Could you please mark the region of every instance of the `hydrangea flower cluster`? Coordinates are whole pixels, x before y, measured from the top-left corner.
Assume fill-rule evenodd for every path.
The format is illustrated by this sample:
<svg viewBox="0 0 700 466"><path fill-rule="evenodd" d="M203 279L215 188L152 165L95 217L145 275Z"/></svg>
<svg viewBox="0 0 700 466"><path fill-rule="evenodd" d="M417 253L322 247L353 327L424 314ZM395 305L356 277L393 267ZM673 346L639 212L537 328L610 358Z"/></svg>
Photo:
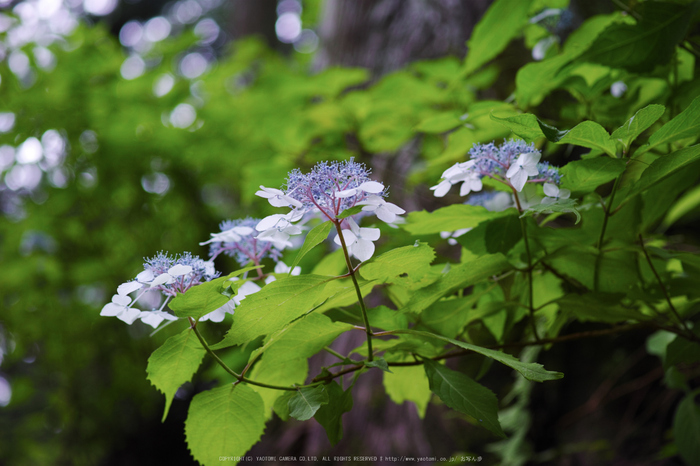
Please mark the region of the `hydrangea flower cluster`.
<svg viewBox="0 0 700 466"><path fill-rule="evenodd" d="M527 182L533 183L540 182L549 183L557 186L560 182L560 175L557 169L546 162L540 163L541 152L535 148L533 143L528 144L521 140L511 140L498 147L492 142L488 144L475 144L469 152L470 160L453 165L443 173L442 180L438 185L431 187L436 197L443 197L455 183L463 183L460 190L460 195L465 196L473 191L480 191L482 187L482 177L487 176L502 181L520 192Z"/></svg>
<svg viewBox="0 0 700 466"><path fill-rule="evenodd" d="M341 219L337 218L342 212L356 206L362 206L362 215L374 213L380 220L389 223L395 222L398 215L405 213L403 209L385 200L388 194L383 184L370 179L370 171L362 164L351 160L340 162L320 162L306 175L296 168L288 174L286 189L268 188L261 186L255 195L265 198L275 207L289 207L293 210L286 214L275 214L262 219L255 228L260 232L259 240L282 244L287 244L291 235L302 233L301 227L296 223L307 214L318 214L341 226L344 239L350 253L362 261L368 260L374 253L374 242L379 238L379 228L360 228L352 218ZM340 244L340 239L336 236L336 243Z"/></svg>
<svg viewBox="0 0 700 466"><path fill-rule="evenodd" d="M264 258L270 258L277 262L281 256L281 251L286 245L268 241L262 241L257 238L259 232L254 229L261 220L248 217L244 219L226 220L220 224L220 233L211 233L211 239L199 244L203 245L210 244L209 258L211 262L222 253L234 258L242 266L249 264L259 265Z"/></svg>
<svg viewBox="0 0 700 466"><path fill-rule="evenodd" d="M134 280L123 283L117 288L117 294L113 295L112 301L104 306L100 315L105 316L114 316L130 325L138 319L155 328L165 320L177 320L176 316L163 311L168 301L179 293L183 293L192 287L215 278L219 275L211 261L205 261L188 252L174 257L160 251L155 257L145 259L144 269ZM159 310L143 311L133 307L139 299L148 291L160 291L166 298ZM133 301L129 294L141 290L137 297Z"/></svg>

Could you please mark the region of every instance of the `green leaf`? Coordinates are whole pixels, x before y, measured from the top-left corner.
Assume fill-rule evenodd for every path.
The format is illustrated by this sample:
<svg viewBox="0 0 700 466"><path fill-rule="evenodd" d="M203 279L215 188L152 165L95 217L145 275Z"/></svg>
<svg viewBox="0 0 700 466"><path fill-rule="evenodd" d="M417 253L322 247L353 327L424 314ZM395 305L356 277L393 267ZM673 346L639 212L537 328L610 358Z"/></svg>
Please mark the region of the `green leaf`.
<svg viewBox="0 0 700 466"><path fill-rule="evenodd" d="M414 131L432 134L438 134L446 132L465 124L460 118L459 114L455 112L444 112L430 117L424 120L414 128Z"/></svg>
<svg viewBox="0 0 700 466"><path fill-rule="evenodd" d="M343 219L349 217L358 213L361 212L364 206L360 205L346 209L337 216L338 219ZM330 232L330 227L329 230Z"/></svg>
<svg viewBox="0 0 700 466"><path fill-rule="evenodd" d="M521 217L531 216L537 214L560 212L565 213L574 213L576 216L576 220L575 224L579 223L581 219L581 215L577 209L577 201L573 199L559 199L554 202L549 204L537 204L529 207L522 213Z"/></svg>
<svg viewBox="0 0 700 466"><path fill-rule="evenodd" d="M221 342L211 346L214 350L245 343L259 336L269 334L283 328L286 324L308 312L323 303L330 295L323 292L329 281L329 277L310 275L290 276L279 279L267 285L260 291L246 297L236 309L232 327Z"/></svg>
<svg viewBox="0 0 700 466"><path fill-rule="evenodd" d="M603 151L612 157L616 157L616 144L610 137L609 133L599 124L593 121L584 121L570 130L566 131L562 137L551 141L560 144L571 144Z"/></svg>
<svg viewBox="0 0 700 466"><path fill-rule="evenodd" d="M527 379L532 381L541 382L548 380L554 380L562 378L564 375L559 372L554 372L545 370L542 365L535 363L524 363L509 354L502 352L485 348L431 333L412 330L396 330L394 334L403 334L414 335L421 338L428 339L436 339L444 341L495 360L517 371Z"/></svg>
<svg viewBox="0 0 700 466"><path fill-rule="evenodd" d="M164 344L153 352L148 361L147 372L148 378L154 386L164 394L166 399L164 412L162 420L166 418L174 396L180 386L190 380L201 364L205 351L194 332L189 328L184 331L167 339Z"/></svg>
<svg viewBox="0 0 700 466"><path fill-rule="evenodd" d="M321 405L314 417L325 430L331 445L336 445L342 438L343 433L342 420L342 415L347 412L351 411L353 404L353 400L351 391L352 387L344 391L337 383L333 381L325 386L329 399L328 404Z"/></svg>
<svg viewBox="0 0 700 466"><path fill-rule="evenodd" d="M646 320L645 315L623 307L619 304L624 295L620 293L586 293L588 294L578 295L570 294L556 301L562 312L568 313L581 322L596 322L615 323L624 322L630 320Z"/></svg>
<svg viewBox="0 0 700 466"><path fill-rule="evenodd" d="M698 185L689 190L668 209L662 223L663 227L667 228L683 217L697 208L700 204L700 185Z"/></svg>
<svg viewBox="0 0 700 466"><path fill-rule="evenodd" d="M188 447L195 460L206 466L220 465L220 456L242 457L259 440L264 430L264 407L260 396L249 387L243 384L229 385L212 389L195 395L191 402L185 424L185 433Z"/></svg>
<svg viewBox="0 0 700 466"><path fill-rule="evenodd" d="M406 401L414 402L420 418L424 418L431 397L431 393L428 380L423 367L418 366L394 366L391 373L387 372L383 373L383 384L387 394L393 402L400 405Z"/></svg>
<svg viewBox="0 0 700 466"><path fill-rule="evenodd" d="M389 368L387 361L384 358L380 357L373 360L374 361L369 361L365 362L365 366L367 367L374 368L378 368L382 370L383 371L391 373L392 372Z"/></svg>
<svg viewBox="0 0 700 466"><path fill-rule="evenodd" d="M445 231L453 231L466 228L472 228L484 221L499 217L506 214L499 212L491 212L481 206L477 206L460 204L455 204L438 209L430 213L423 211L413 212L409 213L406 224L401 227L413 235L435 234Z"/></svg>
<svg viewBox="0 0 700 466"><path fill-rule="evenodd" d="M290 275L294 268L308 252L328 238L329 233L333 227L333 223L330 220L316 226L308 233L301 249L290 267Z"/></svg>
<svg viewBox="0 0 700 466"><path fill-rule="evenodd" d="M425 359L424 364L425 372L428 378L431 390L449 407L474 418L483 427L500 437L506 437L498 420L498 399L491 391L464 374L451 370L443 365L429 359Z"/></svg>
<svg viewBox="0 0 700 466"><path fill-rule="evenodd" d="M601 185L615 179L625 170L626 164L625 160L606 157L599 157L591 159L586 159L570 162L561 169L562 177L562 187L578 195L591 192Z"/></svg>
<svg viewBox="0 0 700 466"><path fill-rule="evenodd" d="M321 406L329 403L329 395L323 385L315 385L317 386L301 388L297 391L296 395L291 398L288 403L290 416L298 420L303 421L310 419L314 416Z"/></svg>
<svg viewBox="0 0 700 466"><path fill-rule="evenodd" d="M189 289L183 294L178 294L168 305L178 317L190 317L197 319L221 307L229 301L229 297L221 293L224 291L224 285L230 285L229 277L222 277L197 285Z"/></svg>
<svg viewBox="0 0 700 466"><path fill-rule="evenodd" d="M527 25L529 20L528 13L532 0L497 0L489 8L474 29L468 43L468 51L465 62L464 75L470 74L498 55L515 37L519 35L523 27Z"/></svg>
<svg viewBox="0 0 700 466"><path fill-rule="evenodd" d="M666 108L662 105L657 105L653 104L643 108L638 111L623 125L614 131L610 138L617 140L622 143L626 150L629 149L631 142L635 140L640 134L648 128L662 116Z"/></svg>
<svg viewBox="0 0 700 466"><path fill-rule="evenodd" d="M398 310L394 310L382 305L374 308L367 309L368 319L372 327L377 327L384 330L404 329L408 328L408 320L406 315L402 312Z"/></svg>
<svg viewBox="0 0 700 466"><path fill-rule="evenodd" d="M508 270L512 267L502 254L494 254L480 257L479 259L452 267L451 270L440 279L434 283L415 292L407 304L404 310L406 312L420 313L423 310L441 298L480 281Z"/></svg>
<svg viewBox="0 0 700 466"><path fill-rule="evenodd" d="M697 145L685 148L668 155L658 158L643 172L639 180L631 186L628 196L633 196L649 188L662 180L668 176L700 160L700 145Z"/></svg>
<svg viewBox="0 0 700 466"><path fill-rule="evenodd" d="M466 297L439 301L434 303L422 312L420 322L433 332L452 338L456 337L468 323L481 317L473 308L476 303L483 293L475 293Z"/></svg>
<svg viewBox="0 0 700 466"><path fill-rule="evenodd" d="M677 336L668 346L666 350L666 356L664 360L664 367L670 367L681 363L692 364L700 361L700 344L689 340L680 336Z"/></svg>
<svg viewBox="0 0 700 466"><path fill-rule="evenodd" d="M616 68L624 68L629 71L636 72L645 72L652 71L656 66L667 64L674 54L676 46L684 37L691 19L697 10L698 2L693 2L687 5L681 5L675 2L652 1L640 3L636 9L640 20L635 24L613 24L597 37L594 42L580 58L581 61L593 62Z"/></svg>
<svg viewBox="0 0 700 466"><path fill-rule="evenodd" d="M649 150L661 145L685 138L696 137L700 134L700 96L697 96L686 109L663 126L649 138L649 145L642 149Z"/></svg>
<svg viewBox="0 0 700 466"><path fill-rule="evenodd" d="M520 222L518 215L509 215L483 222L475 228L461 236L457 238L458 242L473 253L480 256L485 254L508 253L522 237L522 232Z"/></svg>
<svg viewBox="0 0 700 466"><path fill-rule="evenodd" d="M511 117L503 118L497 117L491 113L491 119L500 123L509 128L515 134L529 141L533 141L542 138L546 138L551 141L555 141L560 139L567 133L564 131L560 131L556 128L548 125L542 122L533 114L523 114Z"/></svg>
<svg viewBox="0 0 700 466"><path fill-rule="evenodd" d="M695 390L687 395L679 404L675 413L673 429L676 444L680 455L688 465L695 465L700 464L700 442L697 441L700 437L700 406L695 403L694 399L700 392L700 390Z"/></svg>
<svg viewBox="0 0 700 466"><path fill-rule="evenodd" d="M417 243L414 245L397 248L381 255L362 265L359 271L362 277L367 280L375 280L381 283L394 283L411 288L415 285L420 283L422 279L431 272L430 264L435 257L434 250L425 243Z"/></svg>

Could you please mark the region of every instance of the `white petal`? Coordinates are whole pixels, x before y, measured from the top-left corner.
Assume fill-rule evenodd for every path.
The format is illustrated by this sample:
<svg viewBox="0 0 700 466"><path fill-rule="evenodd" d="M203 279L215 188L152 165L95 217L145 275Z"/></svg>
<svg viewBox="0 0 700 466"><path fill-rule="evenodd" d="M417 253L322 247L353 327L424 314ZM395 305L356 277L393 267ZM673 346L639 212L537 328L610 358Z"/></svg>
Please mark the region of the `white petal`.
<svg viewBox="0 0 700 466"><path fill-rule="evenodd" d="M101 316L116 316L123 312L126 307L118 305L117 304L110 302L103 307L100 313Z"/></svg>
<svg viewBox="0 0 700 466"><path fill-rule="evenodd" d="M437 197L444 197L450 189L451 188L451 184L448 180L444 180L439 183L439 184L434 186L429 189L434 190L434 196Z"/></svg>
<svg viewBox="0 0 700 466"><path fill-rule="evenodd" d="M464 196L468 195L471 191L471 184L467 181L465 181L460 188L460 196Z"/></svg>
<svg viewBox="0 0 700 466"><path fill-rule="evenodd" d="M257 191L255 194L261 197L266 198L271 198L271 197L284 195L284 192L278 189L272 188L267 188L261 185L260 188L261 190Z"/></svg>
<svg viewBox="0 0 700 466"><path fill-rule="evenodd" d="M116 292L120 295L127 295L130 293L143 287L143 284L136 281L128 282L119 285Z"/></svg>
<svg viewBox="0 0 700 466"><path fill-rule="evenodd" d="M374 181L368 181L359 185L359 189L366 192L374 194L381 193L384 189L384 185L378 182Z"/></svg>
<svg viewBox="0 0 700 466"><path fill-rule="evenodd" d="M380 237L380 229L376 228L360 228L360 233L359 237L364 240L375 241L379 239Z"/></svg>
<svg viewBox="0 0 700 466"><path fill-rule="evenodd" d="M406 211L400 207L392 203L385 202L385 208L392 213L400 215L400 214L404 214Z"/></svg>
<svg viewBox="0 0 700 466"><path fill-rule="evenodd" d="M553 197L558 197L560 192L559 188L554 184L550 183L546 183L543 185L543 189L546 196Z"/></svg>
<svg viewBox="0 0 700 466"><path fill-rule="evenodd" d="M112 302L116 304L124 307L128 306L131 302L131 298L128 296L117 294L112 296Z"/></svg>
<svg viewBox="0 0 700 466"><path fill-rule="evenodd" d="M517 162L511 165L506 173L506 178L510 179L510 178L514 176L519 172L521 171L521 167Z"/></svg>
<svg viewBox="0 0 700 466"><path fill-rule="evenodd" d="M256 225L255 229L260 232L268 230L275 227L281 219L283 219L285 216L281 214L274 214L264 218Z"/></svg>
<svg viewBox="0 0 700 466"><path fill-rule="evenodd" d="M141 315L141 311L132 308L130 309L126 309L121 313L116 317L119 319L130 325Z"/></svg>
<svg viewBox="0 0 700 466"><path fill-rule="evenodd" d="M350 230L344 229L342 231L346 246L349 247L357 241L357 238L355 234ZM342 246L339 235L337 235L334 239L334 241L337 245Z"/></svg>
<svg viewBox="0 0 700 466"><path fill-rule="evenodd" d="M395 221L396 219L396 214L395 214L387 209L383 206L382 206L378 208L377 208L375 213L378 218L383 221L387 223L391 223Z"/></svg>
<svg viewBox="0 0 700 466"><path fill-rule="evenodd" d="M375 250L375 246L371 241L360 239L355 244L352 252L354 256L363 262L371 258Z"/></svg>
<svg viewBox="0 0 700 466"><path fill-rule="evenodd" d="M357 204L359 205L363 205L369 207L375 208L382 205L386 204L386 202L379 196L375 195L371 195L362 201ZM367 209L363 208L363 210L373 210L371 209Z"/></svg>
<svg viewBox="0 0 700 466"><path fill-rule="evenodd" d="M153 327L153 328L157 328L164 319L164 317L155 312L158 311L145 311L140 314L140 318L142 322Z"/></svg>
<svg viewBox="0 0 700 466"><path fill-rule="evenodd" d="M164 274L161 274L153 280L150 284L151 288L152 287L164 284L169 284L174 282L176 280L171 275L167 273L162 273Z"/></svg>
<svg viewBox="0 0 700 466"><path fill-rule="evenodd" d="M191 266L180 264L176 264L176 265L172 267L168 270L168 274L174 277L182 276L191 273L193 269Z"/></svg>
<svg viewBox="0 0 700 466"><path fill-rule="evenodd" d="M252 282L248 281L241 286L238 290L236 294L233 299L239 301L246 297L255 293L263 289L258 285Z"/></svg>
<svg viewBox="0 0 700 466"><path fill-rule="evenodd" d="M562 199L569 199L571 195L571 191L568 189L559 189L559 198Z"/></svg>
<svg viewBox="0 0 700 466"><path fill-rule="evenodd" d="M440 237L443 239L445 239L451 236L452 232L448 231L444 231L440 232Z"/></svg>
<svg viewBox="0 0 700 466"><path fill-rule="evenodd" d="M144 271L138 274L136 278L137 281L143 283L148 283L152 281L154 277L152 270L144 270Z"/></svg>
<svg viewBox="0 0 700 466"><path fill-rule="evenodd" d="M528 176L523 170L518 170L516 174L509 179L512 185L519 193L523 188L526 183Z"/></svg>
<svg viewBox="0 0 700 466"><path fill-rule="evenodd" d="M352 217L351 217L347 219L347 222L350 227L350 229L354 234L354 235L358 237L361 235L359 226L356 222Z"/></svg>
<svg viewBox="0 0 700 466"><path fill-rule="evenodd" d="M229 307L229 302L223 306L207 314L199 319L201 321L207 321L207 320L218 323L223 321L226 313L225 308Z"/></svg>
<svg viewBox="0 0 700 466"><path fill-rule="evenodd" d="M280 261L275 265L274 272L276 273L280 273L280 274L284 273L288 273L290 269L289 268L284 262Z"/></svg>
<svg viewBox="0 0 700 466"><path fill-rule="evenodd" d="M353 189L349 189L341 191L335 193L335 197L338 198L347 198L357 194L359 189L355 188L351 188Z"/></svg>

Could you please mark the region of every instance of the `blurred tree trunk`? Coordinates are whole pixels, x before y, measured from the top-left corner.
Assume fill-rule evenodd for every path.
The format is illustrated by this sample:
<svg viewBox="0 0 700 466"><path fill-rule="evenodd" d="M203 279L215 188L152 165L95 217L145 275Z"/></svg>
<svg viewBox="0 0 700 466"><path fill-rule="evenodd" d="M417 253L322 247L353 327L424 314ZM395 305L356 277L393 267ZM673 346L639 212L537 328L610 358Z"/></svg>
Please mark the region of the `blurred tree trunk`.
<svg viewBox="0 0 700 466"><path fill-rule="evenodd" d="M231 0L229 3L229 20L226 25L227 31L233 39L236 39L252 35L256 35L264 38L268 46L272 48L279 48L275 30L275 25L277 18L277 0Z"/></svg>
<svg viewBox="0 0 700 466"><path fill-rule="evenodd" d="M493 0L326 0L319 29L321 46L316 56L315 65L318 70L334 65L366 67L376 76L398 69L414 60L436 58L451 54L463 57L466 52L466 42L473 28Z"/></svg>

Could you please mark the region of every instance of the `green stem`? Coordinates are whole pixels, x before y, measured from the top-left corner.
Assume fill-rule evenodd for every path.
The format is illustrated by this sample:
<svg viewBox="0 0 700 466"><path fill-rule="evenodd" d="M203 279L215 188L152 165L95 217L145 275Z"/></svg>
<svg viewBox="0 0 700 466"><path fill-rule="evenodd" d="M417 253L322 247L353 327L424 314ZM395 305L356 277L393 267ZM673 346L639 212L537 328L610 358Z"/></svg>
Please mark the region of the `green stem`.
<svg viewBox="0 0 700 466"><path fill-rule="evenodd" d="M594 269L594 290L599 291L600 269L602 261L602 254L603 256L602 248L609 218L611 215L611 210L613 206L615 195L619 185L622 175L620 175L616 180L613 187L608 204L603 208L604 218L599 238L597 243L598 255L597 253Z"/></svg>
<svg viewBox="0 0 700 466"><path fill-rule="evenodd" d="M335 226L339 237L349 273L355 288L363 319L367 338L368 358L369 362L373 360L372 338L372 333L363 297L362 296L361 290L356 277L356 270L352 265L342 231L339 220L332 220Z"/></svg>
<svg viewBox="0 0 700 466"><path fill-rule="evenodd" d="M672 302L671 298L658 273L654 266L646 248L644 242L642 235L640 233L639 238L641 247L647 261L664 295L669 307L684 329L689 335L691 332L686 323L681 317Z"/></svg>
<svg viewBox="0 0 700 466"><path fill-rule="evenodd" d="M534 312L533 279L532 271L533 273L532 257L526 228L525 219L521 216L519 218L524 242L526 251L528 267L527 271L528 283L528 306L530 317L530 321L534 337L536 341L540 341L536 326L536 322ZM522 215L522 209L517 192L513 187L514 196L518 210Z"/></svg>
<svg viewBox="0 0 700 466"><path fill-rule="evenodd" d="M323 348L325 351L331 354L341 360L343 360L347 359L346 357L327 346Z"/></svg>

